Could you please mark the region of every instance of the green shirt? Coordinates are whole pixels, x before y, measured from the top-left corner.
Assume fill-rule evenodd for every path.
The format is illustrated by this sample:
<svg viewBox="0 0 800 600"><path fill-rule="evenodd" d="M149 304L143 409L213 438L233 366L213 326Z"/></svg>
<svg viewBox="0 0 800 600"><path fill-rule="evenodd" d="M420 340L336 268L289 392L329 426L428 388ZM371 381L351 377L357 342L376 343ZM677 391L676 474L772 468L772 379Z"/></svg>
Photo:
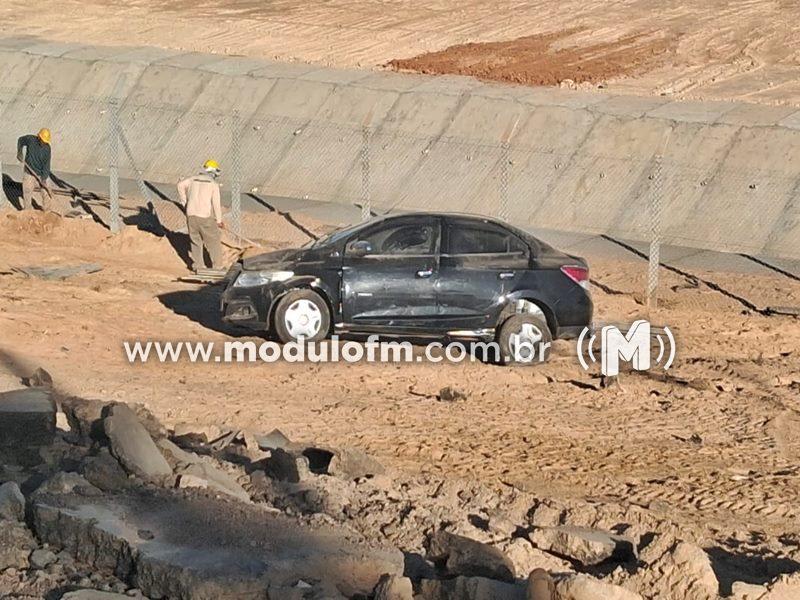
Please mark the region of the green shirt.
<svg viewBox="0 0 800 600"><path fill-rule="evenodd" d="M18 139L18 147L17 156L20 161L24 159L26 167L39 178L43 184L50 177L51 154L50 145L43 142L35 135L24 135Z"/></svg>

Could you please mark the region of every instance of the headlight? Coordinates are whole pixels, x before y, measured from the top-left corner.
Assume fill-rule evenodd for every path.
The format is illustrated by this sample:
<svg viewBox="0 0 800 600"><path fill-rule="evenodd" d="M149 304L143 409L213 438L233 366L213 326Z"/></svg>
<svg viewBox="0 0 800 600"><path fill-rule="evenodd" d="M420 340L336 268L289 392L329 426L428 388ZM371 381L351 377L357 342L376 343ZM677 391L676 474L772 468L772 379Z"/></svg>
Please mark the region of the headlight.
<svg viewBox="0 0 800 600"><path fill-rule="evenodd" d="M295 274L291 271L267 271L249 272L245 271L240 274L234 283L234 287L257 287L275 281L284 281L290 278Z"/></svg>

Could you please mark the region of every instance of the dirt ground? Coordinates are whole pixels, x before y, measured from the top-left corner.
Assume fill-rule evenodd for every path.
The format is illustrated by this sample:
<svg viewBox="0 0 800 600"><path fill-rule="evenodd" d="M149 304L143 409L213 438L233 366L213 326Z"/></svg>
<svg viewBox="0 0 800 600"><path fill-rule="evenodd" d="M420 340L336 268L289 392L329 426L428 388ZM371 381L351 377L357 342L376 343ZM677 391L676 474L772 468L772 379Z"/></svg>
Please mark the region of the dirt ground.
<svg viewBox="0 0 800 600"><path fill-rule="evenodd" d="M640 74L666 62L675 52L674 41L651 35L631 35L612 41L579 46L566 44L560 47L559 43L584 30L569 30L558 33L528 36L509 41L457 45L438 52L428 53L409 59L394 59L387 65L398 71L410 71L436 75L451 74L471 76L481 79L518 84L547 86L558 85L587 87L604 86L608 80Z"/></svg>
<svg viewBox="0 0 800 600"><path fill-rule="evenodd" d="M367 0L302 3L295 0L265 3L255 0L192 1L140 0L123 4L109 0L40 0L33 11L24 0L11 0L0 6L0 34L7 36L37 36L45 40L108 45L153 45L179 50L255 56L344 67L371 68L464 44L489 43L469 49L480 75L495 64L509 74L500 79L524 82L548 82L555 73L562 79L584 80L587 69L594 74L588 81L606 79L606 88L618 92L718 99L740 99L771 104L800 104L800 81L796 49L800 35L800 4L784 0L689 1L633 0L626 2L572 0L522 3L505 0L394 2ZM509 49L521 53L519 69L513 69L505 55ZM463 72L464 49L455 49L457 69L451 72Z"/></svg>
<svg viewBox="0 0 800 600"><path fill-rule="evenodd" d="M674 273L662 272L662 306L650 316L653 322L670 326L676 334L678 354L667 382L628 372L620 378L620 385L603 388L597 375L583 372L576 360L573 342L558 342L552 362L537 368L505 368L479 364L190 364L127 364L122 347L123 340L224 341L234 336L261 341L221 325L218 316L218 290L175 281L187 271L168 241L130 228L118 239L93 222L9 211L0 214L0 341L7 382L44 366L63 391L89 397L145 403L168 425L186 422L222 425L265 432L278 427L291 437L327 445L361 447L388 465L407 471L459 477L498 487L513 486L552 498L605 500L644 506L700 531L754 532L770 540L794 536L800 522L796 500L800 491L800 357L797 343L800 321L793 317L765 316L704 285L695 286ZM628 322L647 313L636 300L643 285L644 263L592 261L596 307L597 321ZM699 274L757 305L800 305L800 283L785 277L717 273ZM85 261L101 263L102 272L46 282L10 272L13 265L72 264ZM465 400L445 403L436 398L446 385L464 393Z"/></svg>

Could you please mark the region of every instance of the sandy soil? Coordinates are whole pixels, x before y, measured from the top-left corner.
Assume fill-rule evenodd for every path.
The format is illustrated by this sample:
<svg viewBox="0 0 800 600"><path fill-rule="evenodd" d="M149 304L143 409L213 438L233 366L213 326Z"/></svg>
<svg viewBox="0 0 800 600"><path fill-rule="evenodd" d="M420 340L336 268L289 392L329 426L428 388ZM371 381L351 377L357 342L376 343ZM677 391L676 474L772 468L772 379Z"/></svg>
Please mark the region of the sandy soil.
<svg viewBox="0 0 800 600"><path fill-rule="evenodd" d="M796 499L800 490L800 361L797 344L800 322L792 317L762 316L707 286L694 287L676 274L663 273L663 305L650 319L675 329L679 353L669 381L624 373L618 386L603 388L597 375L584 373L576 362L572 343L559 342L552 362L535 369L493 367L482 364L439 365L423 364L165 364L129 365L123 355L122 340L223 341L239 333L220 324L217 314L217 290L176 282L186 269L167 241L131 229L121 238L110 238L106 229L89 222L19 213L0 214L0 344L6 368L20 377L43 365L63 390L87 397L144 402L166 423L195 422L266 431L278 426L291 437L336 446L359 446L391 466L410 471L463 477L502 487L507 483L538 494L564 499L599 498L649 507L685 524L725 531L754 530L774 539L800 526ZM598 321L628 322L646 312L635 299L643 286L644 264L592 261L593 275L609 292L595 289ZM800 284L787 278L715 273L702 275L759 305L800 305ZM52 283L9 273L11 265L70 264L82 261L101 262L105 270ZM436 398L446 385L463 392L466 400L445 403Z"/></svg>
<svg viewBox="0 0 800 600"><path fill-rule="evenodd" d="M33 11L23 0L11 0L0 7L0 34L34 36L49 40L110 45L155 45L179 50L248 55L340 66L373 67L462 44L522 40L513 46L538 54L543 48L526 44L527 36L552 35L559 38L549 51L566 50L566 63L557 70L578 81L585 64L618 60L622 48L629 45L634 58L651 44L675 49L641 73L636 59L619 73L609 72L608 88L615 91L724 99L735 98L767 103L800 103L800 81L796 50L800 33L800 4L784 0L690 1L631 0L626 2L572 0L524 3L503 0L474 0L456 3L440 0L421 3L369 0L302 3L292 0L266 3L254 0L189 1L139 0L122 4L105 0L40 0ZM538 81L538 61L534 59L514 80ZM477 62L492 62L496 48L489 45ZM630 71L637 76L622 77Z"/></svg>

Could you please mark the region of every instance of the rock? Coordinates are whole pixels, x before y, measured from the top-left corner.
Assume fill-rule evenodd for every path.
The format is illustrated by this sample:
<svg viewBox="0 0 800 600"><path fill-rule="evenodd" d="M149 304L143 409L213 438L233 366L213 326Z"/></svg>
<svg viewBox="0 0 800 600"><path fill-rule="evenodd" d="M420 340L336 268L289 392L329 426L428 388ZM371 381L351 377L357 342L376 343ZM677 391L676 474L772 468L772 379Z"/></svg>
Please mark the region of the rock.
<svg viewBox="0 0 800 600"><path fill-rule="evenodd" d="M518 527L512 520L502 513L497 512L488 516L488 523L486 528L490 532L506 538L511 538L518 532Z"/></svg>
<svg viewBox="0 0 800 600"><path fill-rule="evenodd" d="M54 440L56 428L56 408L49 391L41 388L28 388L0 393L0 457L12 464L31 466L41 463L38 448L50 445Z"/></svg>
<svg viewBox="0 0 800 600"><path fill-rule="evenodd" d="M182 474L178 476L177 483L177 487L182 489L189 488L207 489L209 484L207 480L197 476L189 474Z"/></svg>
<svg viewBox="0 0 800 600"><path fill-rule="evenodd" d="M571 563L535 547L525 538L516 538L496 545L513 564L516 574L529 573L535 569L540 568L550 573L571 573L575 570Z"/></svg>
<svg viewBox="0 0 800 600"><path fill-rule="evenodd" d="M245 502L250 502L250 498L248 493L244 489L235 479L222 470L204 461L199 461L181 468L178 473L182 479L186 476L192 476L206 481L208 489L215 490L234 497Z"/></svg>
<svg viewBox="0 0 800 600"><path fill-rule="evenodd" d="M316 478L316 479L302 486L303 490L299 495L303 499L299 505L304 507L307 512L323 513L338 519L345 519L352 499L353 483L330 477Z"/></svg>
<svg viewBox="0 0 800 600"><path fill-rule="evenodd" d="M384 467L377 461L358 448L345 448L334 452L327 469L328 474L345 479L357 479L362 477L380 475L385 472Z"/></svg>
<svg viewBox="0 0 800 600"><path fill-rule="evenodd" d="M177 423L173 429L173 439L179 443L188 442L190 446L197 444L206 444L218 438L222 435L222 429L216 425L202 425L186 423Z"/></svg>
<svg viewBox="0 0 800 600"><path fill-rule="evenodd" d="M168 432L166 428L153 414L145 405L138 403L130 405L130 406L141 424L147 431L154 440L162 439L168 437Z"/></svg>
<svg viewBox="0 0 800 600"><path fill-rule="evenodd" d="M127 473L116 459L112 456L107 448L101 448L96 455L85 458L81 464L80 471L84 478L91 484L104 491L116 491L130 488L135 484L129 477Z"/></svg>
<svg viewBox="0 0 800 600"><path fill-rule="evenodd" d="M20 489L17 483L10 481L0 485L0 520L23 521L25 514L25 498Z"/></svg>
<svg viewBox="0 0 800 600"><path fill-rule="evenodd" d="M29 560L31 567L39 569L44 569L49 565L57 560L55 553L54 553L48 549L42 548L38 548L31 553Z"/></svg>
<svg viewBox="0 0 800 600"><path fill-rule="evenodd" d="M532 543L542 550L570 558L586 566L599 564L612 557L619 561L624 562L635 559L635 547L632 540L598 530L571 526L559 526L557 527L543 527L535 529L529 536Z"/></svg>
<svg viewBox="0 0 800 600"><path fill-rule="evenodd" d="M444 568L449 576L484 577L504 581L513 582L515 578L514 566L506 556L496 548L480 542L444 531L438 531L431 536L428 543L427 558L432 561L438 566Z"/></svg>
<svg viewBox="0 0 800 600"><path fill-rule="evenodd" d="M0 572L10 568L21 569L25 569L29 567L29 557L32 551L38 547L31 533L22 523L16 522L4 522L0 528Z"/></svg>
<svg viewBox="0 0 800 600"><path fill-rule="evenodd" d="M714 571L709 557L703 549L692 544L682 542L677 544L671 555L671 559L677 567L677 571L685 576L690 575L695 582L695 585L708 591L709 595L716 596L719 592L719 584Z"/></svg>
<svg viewBox="0 0 800 600"><path fill-rule="evenodd" d="M199 495L179 495L157 487L88 499L80 496L38 497L32 501L32 517L36 532L42 541L64 549L74 555L77 563L86 563L98 572L113 571L118 578L141 590L144 595L155 598L213 598L217 600L239 600L243 598L262 598L269 587L292 585L300 579L320 586L324 583L337 588L346 597L371 594L383 574L402 576L405 558L399 550L367 542L351 530L333 526L308 526L298 520L264 511L260 507L241 503L232 511L230 502ZM152 539L144 539L135 532L151 531Z"/></svg>
<svg viewBox="0 0 800 600"><path fill-rule="evenodd" d="M256 434L248 430L242 430L240 434L243 445L235 447L239 454L246 457L252 462L256 462L265 459L269 454L267 451L261 450Z"/></svg>
<svg viewBox="0 0 800 600"><path fill-rule="evenodd" d="M278 429L274 429L269 434L255 434L254 437L260 449L263 450L284 449L285 450L289 448L291 444L290 440Z"/></svg>
<svg viewBox="0 0 800 600"><path fill-rule="evenodd" d="M307 447L298 454L296 450L277 448L271 450L271 457L265 460L265 464L270 462L274 463L273 469L279 479L296 482L293 477L299 476L302 480L305 468L300 465L299 469L291 464L292 460L298 460L305 457L309 473L319 475L329 475L343 479L352 480L370 476L376 476L385 473L384 467L374 459L361 450L354 448L347 448L336 450L318 447ZM271 469L267 469L268 475Z"/></svg>
<svg viewBox="0 0 800 600"><path fill-rule="evenodd" d="M451 386L447 386L442 388L437 396L437 400L444 402L454 402L463 401L467 399L466 394L461 391L456 389Z"/></svg>
<svg viewBox="0 0 800 600"><path fill-rule="evenodd" d="M189 465L197 462L201 459L197 454L184 450L168 439L163 438L156 441L156 443L165 458L173 469L181 465Z"/></svg>
<svg viewBox="0 0 800 600"><path fill-rule="evenodd" d="M66 432L71 432L71 427L65 413L59 410L56 414L56 428L61 431Z"/></svg>
<svg viewBox="0 0 800 600"><path fill-rule="evenodd" d="M229 495L241 501L249 503L251 500L249 495L234 477L223 470L206 462L201 462L190 466L184 471L190 474L194 474L208 480L209 484L209 488Z"/></svg>
<svg viewBox="0 0 800 600"><path fill-rule="evenodd" d="M92 496L101 494L100 490L91 484L83 477L79 474L74 472L58 472L40 485L32 494L33 498L43 494L58 495L75 493L86 496Z"/></svg>
<svg viewBox="0 0 800 600"><path fill-rule="evenodd" d="M676 541L670 536L658 536L643 551L642 560L646 563L630 577L631 587L641 590L660 589L663 600L716 600L719 594L719 585L708 556L700 547L686 542Z"/></svg>
<svg viewBox="0 0 800 600"><path fill-rule="evenodd" d="M535 508L530 518L530 524L536 527L554 527L561 524L564 512L564 508L545 502L540 502Z"/></svg>
<svg viewBox="0 0 800 600"><path fill-rule="evenodd" d="M80 590L69 592L61 596L61 600L129 600L133 597L137 597L137 596L94 590L90 590Z"/></svg>
<svg viewBox="0 0 800 600"><path fill-rule="evenodd" d="M61 408L65 415L71 431L81 443L88 445L94 442L106 442L106 437L103 426L103 413L107 403L96 400L91 400L70 396L61 399Z"/></svg>
<svg viewBox="0 0 800 600"><path fill-rule="evenodd" d="M763 597L757 600L797 600L800 596L800 573L796 572L791 574L785 574L779 576L768 584L769 592Z"/></svg>
<svg viewBox="0 0 800 600"><path fill-rule="evenodd" d="M271 456L263 461L264 472L271 478L280 481L295 483L306 481L312 477L309 465L309 459L304 456L296 456L292 453L282 449L278 448L271 451Z"/></svg>
<svg viewBox="0 0 800 600"><path fill-rule="evenodd" d="M460 576L454 579L440 580L433 580L425 579L420 582L420 594L414 599L425 600L526 600L526 587L480 577L466 577Z"/></svg>
<svg viewBox="0 0 800 600"><path fill-rule="evenodd" d="M642 596L622 587L603 582L593 577L584 574L580 574L568 578L560 582L556 586L560 600L642 600Z"/></svg>
<svg viewBox="0 0 800 600"><path fill-rule="evenodd" d="M52 388L53 384L53 380L50 374L45 369L38 367L31 376L27 378L27 385L30 387L41 387Z"/></svg>
<svg viewBox="0 0 800 600"><path fill-rule="evenodd" d="M157 447L148 431L142 424L132 409L124 404L115 404L110 407L108 416L104 418L104 429L110 443L112 453L127 471L149 481L159 481L172 476L172 470L168 463Z"/></svg>
<svg viewBox="0 0 800 600"><path fill-rule="evenodd" d="M413 592L411 580L406 577L397 576L385 574L380 579L374 591L373 600L413 600Z"/></svg>
<svg viewBox="0 0 800 600"><path fill-rule="evenodd" d="M545 569L538 568L532 570L528 578L526 593L527 600L553 600L555 592L555 585L553 579Z"/></svg>
<svg viewBox="0 0 800 600"><path fill-rule="evenodd" d="M766 586L750 584L739 581L732 583L730 598L734 600L760 600L765 597L768 591Z"/></svg>

